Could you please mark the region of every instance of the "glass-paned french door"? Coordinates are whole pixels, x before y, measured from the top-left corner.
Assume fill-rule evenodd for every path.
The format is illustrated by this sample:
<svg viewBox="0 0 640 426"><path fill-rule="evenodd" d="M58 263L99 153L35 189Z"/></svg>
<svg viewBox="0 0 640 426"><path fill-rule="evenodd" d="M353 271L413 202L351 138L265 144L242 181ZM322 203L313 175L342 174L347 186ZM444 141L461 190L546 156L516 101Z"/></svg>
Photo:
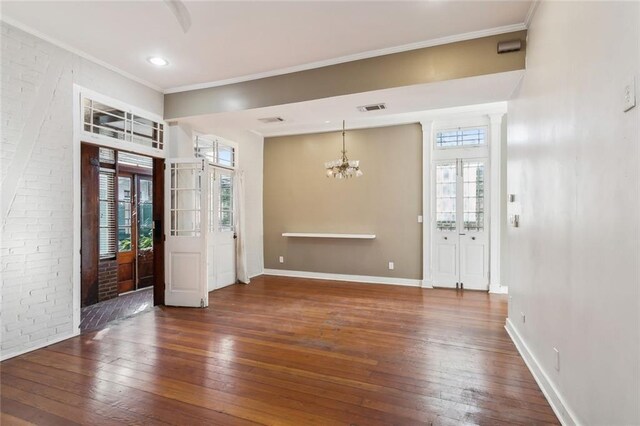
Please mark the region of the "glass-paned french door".
<svg viewBox="0 0 640 426"><path fill-rule="evenodd" d="M488 260L489 252L488 212L486 200L488 200L487 163L486 159L453 159L434 163L433 214L432 262L434 286L445 287L463 287L469 289L485 290L488 288L489 266Z"/></svg>

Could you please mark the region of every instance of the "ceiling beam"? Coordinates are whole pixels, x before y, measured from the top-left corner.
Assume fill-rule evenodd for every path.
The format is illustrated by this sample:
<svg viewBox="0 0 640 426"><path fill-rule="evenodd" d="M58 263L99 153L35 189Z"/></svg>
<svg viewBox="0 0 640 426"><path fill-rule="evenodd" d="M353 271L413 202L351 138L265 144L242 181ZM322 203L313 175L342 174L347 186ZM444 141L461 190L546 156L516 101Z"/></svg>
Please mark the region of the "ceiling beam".
<svg viewBox="0 0 640 426"><path fill-rule="evenodd" d="M164 113L167 120L182 118L214 113L236 111L280 105L377 90L477 76L525 69L526 30L508 33L364 59L303 71L232 84L169 94L165 95ZM497 54L497 42L520 39L525 47L521 51L502 54Z"/></svg>

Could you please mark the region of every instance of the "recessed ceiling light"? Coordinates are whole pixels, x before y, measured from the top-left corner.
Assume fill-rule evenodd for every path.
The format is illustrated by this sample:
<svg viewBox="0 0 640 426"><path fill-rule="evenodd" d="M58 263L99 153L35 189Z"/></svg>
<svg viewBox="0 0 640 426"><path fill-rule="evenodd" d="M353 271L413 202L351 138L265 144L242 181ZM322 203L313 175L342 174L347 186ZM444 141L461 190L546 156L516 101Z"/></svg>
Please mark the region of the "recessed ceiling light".
<svg viewBox="0 0 640 426"><path fill-rule="evenodd" d="M169 63L167 60L161 57L155 56L147 58L148 62L156 66L163 67L163 66L167 66Z"/></svg>
<svg viewBox="0 0 640 426"><path fill-rule="evenodd" d="M327 124L331 122L328 120L324 122Z"/></svg>

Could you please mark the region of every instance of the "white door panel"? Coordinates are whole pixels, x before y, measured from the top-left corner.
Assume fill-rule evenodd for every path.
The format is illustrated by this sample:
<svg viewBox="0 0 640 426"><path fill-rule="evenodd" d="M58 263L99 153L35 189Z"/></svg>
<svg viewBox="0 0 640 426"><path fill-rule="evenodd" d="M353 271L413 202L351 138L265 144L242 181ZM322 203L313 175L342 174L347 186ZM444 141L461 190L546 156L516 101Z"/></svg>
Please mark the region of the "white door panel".
<svg viewBox="0 0 640 426"><path fill-rule="evenodd" d="M206 205L207 183L203 177L205 166L203 160L187 159L170 159L166 161L165 180L165 216L169 222L165 240L166 270L165 304L172 306L199 307L208 305L205 262L206 250L206 223L202 223L201 219L203 215L202 208Z"/></svg>
<svg viewBox="0 0 640 426"><path fill-rule="evenodd" d="M213 168L210 173L210 209L209 213L210 223L208 247L210 252L208 258L209 263L208 286L210 291L236 283L236 255L234 223L235 204L233 198L234 194L233 187L234 182L232 172Z"/></svg>

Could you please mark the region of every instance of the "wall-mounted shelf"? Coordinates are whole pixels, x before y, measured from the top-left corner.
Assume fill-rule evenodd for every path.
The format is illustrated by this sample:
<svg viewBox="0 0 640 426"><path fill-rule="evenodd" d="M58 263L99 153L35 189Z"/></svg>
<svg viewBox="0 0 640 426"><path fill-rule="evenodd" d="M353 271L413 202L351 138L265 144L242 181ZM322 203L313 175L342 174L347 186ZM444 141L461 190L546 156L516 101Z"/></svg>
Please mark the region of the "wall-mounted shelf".
<svg viewBox="0 0 640 426"><path fill-rule="evenodd" d="M373 234L349 234L327 233L283 233L282 236L285 237L315 238L322 238L345 239L375 239L377 235Z"/></svg>

